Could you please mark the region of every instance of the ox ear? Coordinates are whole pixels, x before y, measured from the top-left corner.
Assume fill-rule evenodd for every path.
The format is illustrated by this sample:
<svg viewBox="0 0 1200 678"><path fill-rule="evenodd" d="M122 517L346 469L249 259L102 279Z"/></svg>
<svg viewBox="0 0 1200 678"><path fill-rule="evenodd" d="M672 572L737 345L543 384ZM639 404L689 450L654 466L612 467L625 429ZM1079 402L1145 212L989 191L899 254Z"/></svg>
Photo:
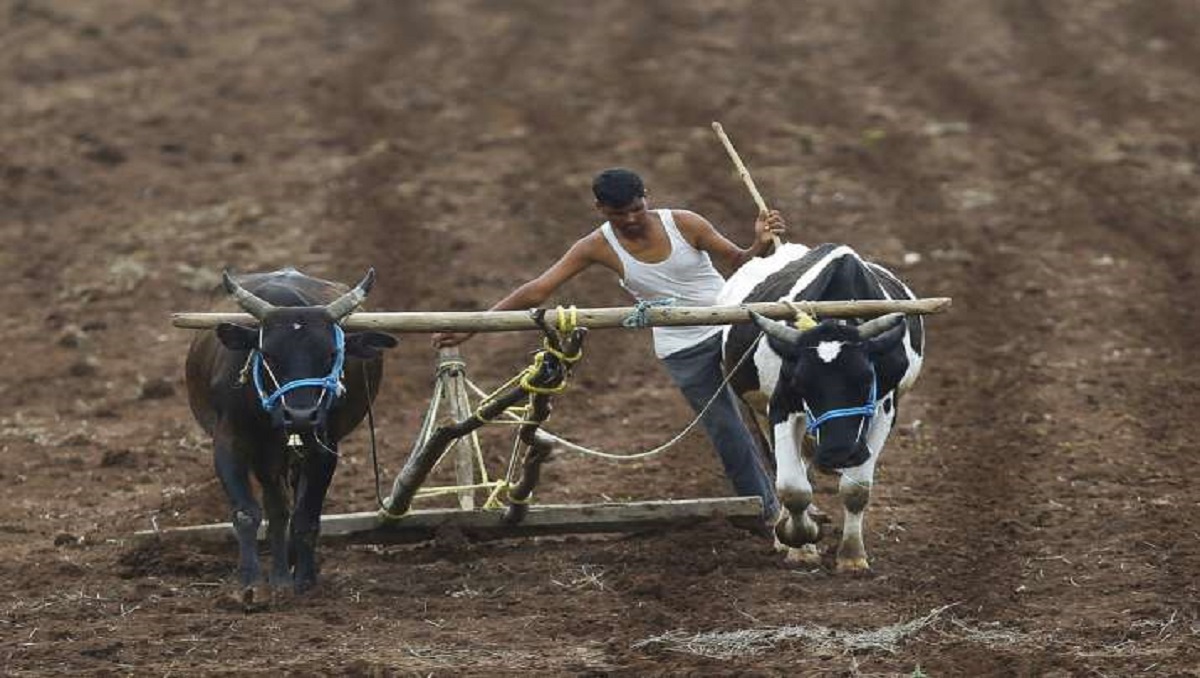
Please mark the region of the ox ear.
<svg viewBox="0 0 1200 678"><path fill-rule="evenodd" d="M891 328L871 338L866 342L868 354L873 357L883 356L889 353L898 346L906 331L906 323L900 322Z"/></svg>
<svg viewBox="0 0 1200 678"><path fill-rule="evenodd" d="M346 355L362 359L373 359L380 356L382 350L395 347L399 342L396 338L388 334L378 332L366 331L346 335L345 345Z"/></svg>
<svg viewBox="0 0 1200 678"><path fill-rule="evenodd" d="M905 333L906 323L902 322L895 326L866 341L868 355L874 365L879 382L879 393L885 393L896 388L908 366L906 353L899 345Z"/></svg>
<svg viewBox="0 0 1200 678"><path fill-rule="evenodd" d="M257 347L258 335L258 330L230 323L221 323L216 328L217 337L225 347L231 350L250 350Z"/></svg>

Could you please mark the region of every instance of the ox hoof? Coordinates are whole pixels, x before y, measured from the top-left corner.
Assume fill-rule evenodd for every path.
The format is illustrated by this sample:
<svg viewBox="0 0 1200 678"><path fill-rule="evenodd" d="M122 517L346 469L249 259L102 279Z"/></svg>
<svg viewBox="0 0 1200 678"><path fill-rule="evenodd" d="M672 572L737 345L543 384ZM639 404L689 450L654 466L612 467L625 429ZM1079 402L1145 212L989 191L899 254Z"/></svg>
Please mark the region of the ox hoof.
<svg viewBox="0 0 1200 678"><path fill-rule="evenodd" d="M263 601L267 598L253 586L245 586L233 591L229 591L217 597L214 603L214 608L226 611L247 613L256 611L264 607Z"/></svg>
<svg viewBox="0 0 1200 678"><path fill-rule="evenodd" d="M784 561L787 566L794 567L813 568L820 567L821 563L821 556L814 544L808 544L798 548L787 547L785 550L785 556Z"/></svg>
<svg viewBox="0 0 1200 678"><path fill-rule="evenodd" d="M838 558L836 562L836 572L844 574L864 574L870 572L870 567L868 561L865 557L860 557L856 558Z"/></svg>
<svg viewBox="0 0 1200 678"><path fill-rule="evenodd" d="M809 517L815 522L819 524L830 524L832 520L829 514L823 511L814 503L808 506L806 510Z"/></svg>
<svg viewBox="0 0 1200 678"><path fill-rule="evenodd" d="M821 537L821 525L814 521L806 514L797 522L788 512L782 512L774 527L775 536L777 540L789 546L798 548L818 542Z"/></svg>

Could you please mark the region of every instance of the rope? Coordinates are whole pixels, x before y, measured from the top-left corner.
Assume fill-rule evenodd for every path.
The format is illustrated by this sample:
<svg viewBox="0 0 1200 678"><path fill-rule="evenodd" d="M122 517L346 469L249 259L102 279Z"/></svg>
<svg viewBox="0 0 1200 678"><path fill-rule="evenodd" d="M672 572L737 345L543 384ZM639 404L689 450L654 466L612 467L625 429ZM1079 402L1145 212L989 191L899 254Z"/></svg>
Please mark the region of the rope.
<svg viewBox="0 0 1200 678"><path fill-rule="evenodd" d="M524 460L523 458L528 451L527 448L523 450L519 436L513 438L514 439L502 486L498 486L497 489L489 499L497 505L502 505L499 499L500 492L503 491L505 500L509 503L523 503L527 504L532 498L532 493L523 502L514 502L512 495L512 490L516 487L512 480L518 464L518 458L521 457L522 465Z"/></svg>
<svg viewBox="0 0 1200 678"><path fill-rule="evenodd" d="M418 497L425 497L456 493L463 490L471 490L489 488L493 488L498 484L502 484L504 481L493 481L489 482L477 483L466 485L443 486L431 487L427 488L423 487L418 489L415 494Z"/></svg>
<svg viewBox="0 0 1200 678"><path fill-rule="evenodd" d="M466 363L461 359L443 359L437 366L435 373L435 378L439 378L448 372L465 369Z"/></svg>
<svg viewBox="0 0 1200 678"><path fill-rule="evenodd" d="M444 383L442 376L455 371L463 372L466 367L466 363L463 359L443 358L437 367L435 374L436 389L434 396L440 404ZM482 450L479 441L477 431L472 431L469 435L469 444L475 455L477 464L481 470L482 482L486 483L490 482L487 477L486 470L483 464ZM436 421L436 417L433 417L423 424L423 436L419 443L422 447L431 435L434 427L432 422ZM441 463L440 457L435 464L435 468Z"/></svg>
<svg viewBox="0 0 1200 678"><path fill-rule="evenodd" d="M490 393L478 392L482 398L473 415L482 421L490 423L498 423L482 416L481 411L485 406L514 385L518 386L527 393L534 394L550 395L562 393L567 387L567 380L565 376L558 385L543 387L531 382L540 372L545 363L546 355L550 354L568 366L577 362L583 357L582 347L575 354L568 354L551 345L548 339L543 339L543 348L535 353L532 364ZM572 305L569 314L559 305L557 315L560 332L573 332L577 322L577 309ZM536 423L531 421L521 423Z"/></svg>
<svg viewBox="0 0 1200 678"><path fill-rule="evenodd" d="M481 412L492 401L515 385L532 394L556 394L566 389L566 378L557 387L540 387L530 382L541 371L548 353L566 364L572 364L582 359L582 349L571 356L552 346L547 338L543 343L543 348L536 353L532 364L490 393L485 393L468 379L463 380L482 398L472 414L482 422L518 425L542 423L526 419L513 413L514 409L526 415L532 406L509 407L503 414L514 420L506 421L487 419ZM516 438L504 479L489 480L481 447L478 442L477 431L472 431L469 435L483 482L470 485L442 486L417 489L413 498L450 494L465 490L492 488L483 508L488 509L502 508L503 504L499 501L500 494L510 492L513 486L511 479L519 449L520 441ZM424 446L433 433L444 387L443 376L452 371L465 369L466 361L450 359L439 363L435 375L434 391L413 449L414 454ZM565 310L560 306L557 314L559 331L563 333L573 332L577 326L578 314L575 306ZM440 465L446 455L442 455L434 464L430 474ZM530 498L516 502L508 493L510 503L528 503ZM376 467L376 491L378 496L378 471Z"/></svg>
<svg viewBox="0 0 1200 678"><path fill-rule="evenodd" d="M380 509L386 510L380 489L380 469L377 457L375 427L371 394L371 385L366 361L362 361L365 392L367 404L368 427L370 435L370 445L371 457L374 471L375 493L377 504Z"/></svg>
<svg viewBox="0 0 1200 678"><path fill-rule="evenodd" d="M500 499L501 492L507 492L511 490L512 484L507 481L497 481L493 490L483 504L483 509L500 509L506 507Z"/></svg>
<svg viewBox="0 0 1200 678"><path fill-rule="evenodd" d="M760 332L728 373L701 410L683 430L665 443L648 451L626 454L616 454L597 450L580 445L543 430L544 434L551 437L555 442L572 451L601 458L620 461L641 459L654 456L665 451L676 444L694 428L701 420L727 386L733 375L749 356L757 346L764 333ZM484 396L485 392L467 378L466 383L477 395ZM500 423L518 423L516 422L496 422ZM516 417L506 412L509 417Z"/></svg>
<svg viewBox="0 0 1200 678"><path fill-rule="evenodd" d="M557 394L566 390L567 382L565 376L556 386L538 386L532 383L532 379L537 376L544 364L546 354L552 352L560 356L562 354L548 347L538 352L535 355L533 364L526 368L519 376L519 386L528 393L535 394ZM575 356L576 360L580 357L581 353Z"/></svg>
<svg viewBox="0 0 1200 678"><path fill-rule="evenodd" d="M567 364L581 360L582 350L573 355L567 355L546 343L535 355L534 363L489 394L468 378L464 378L465 385L481 398L473 414L483 422L516 425L540 423L531 421L522 416L528 413L530 406L508 408L503 413L509 420L489 420L481 416L481 409L515 384L530 393L558 393L565 389L565 381L557 387L537 387L528 381L540 371L548 352ZM419 488L413 498L444 495L466 490L492 488L482 508L487 509L503 509L502 494L509 504L529 504L533 498L532 494L523 500L516 500L510 495L514 485L511 480L522 451L520 438L515 438L503 479L489 480L481 450L476 442L476 456L483 480L478 484ZM615 454L592 449L572 442L544 430L540 431L565 448L583 454L611 460L622 461L646 458L662 453L674 446L698 424L727 387L732 377L756 348L763 335L760 331L702 408L683 430L666 442L648 451L629 454ZM431 430L442 388L441 375L448 369L466 367L463 362L449 362L439 366L432 406L427 412L418 441L418 447L424 444ZM624 322L629 327L644 326L646 310L652 307L673 305L675 299L658 299L638 303L638 309ZM577 318L576 309L572 306L568 315L560 306L557 314L559 330L563 332L573 331Z"/></svg>
<svg viewBox="0 0 1200 678"><path fill-rule="evenodd" d="M431 406L427 409L413 447L412 454L418 452L426 443L431 436L435 426L438 410L440 406L442 398L444 386L443 380L439 378L435 380L434 388L434 392L431 398Z"/></svg>
<svg viewBox="0 0 1200 678"><path fill-rule="evenodd" d="M480 395L481 399L472 415L481 421L490 423L491 420L485 418L482 414L482 410L502 393L506 391L521 380L526 372L522 371L510 379L502 385L490 393L479 391L476 395ZM470 380L466 379L467 383L470 384Z"/></svg>
<svg viewBox="0 0 1200 678"><path fill-rule="evenodd" d="M791 300L783 299L783 303L789 307L793 312L795 316L794 325L799 331L805 331L814 327L819 323L813 317L803 310L795 303Z"/></svg>
<svg viewBox="0 0 1200 678"><path fill-rule="evenodd" d="M576 329L578 321L578 308L574 305L569 306L569 317L564 311L563 307L559 305L556 310L558 325L558 330L560 334L568 334L572 332Z"/></svg>
<svg viewBox="0 0 1200 678"><path fill-rule="evenodd" d="M545 363L546 355L552 355L565 365L570 365L579 361L583 355L582 348L569 355L552 345L548 337L543 340L543 348L536 353L532 364L490 393L485 393L469 380L464 378L465 383L482 398L472 414L482 422L516 425L538 425L542 423L525 418L532 409L532 405L508 408L502 413L510 418L509 422L485 418L482 413L485 406L516 384L528 394L557 394L566 390L567 382L565 376L557 386L544 387L533 384L532 380L540 373ZM521 453L521 440L515 438L504 479L493 482L488 481L482 452L476 442L477 462L484 479L484 484L461 489L474 489L478 487L494 487L484 503L484 509L504 507L499 498L502 491L510 504L528 504L533 495L522 500L515 500L510 493L514 486L511 481L518 457ZM559 305L556 310L557 329L561 336L574 332L578 325L578 310L573 304L568 310ZM433 488L431 493L446 493L452 491L445 488ZM514 411L521 412L522 416L516 415Z"/></svg>
<svg viewBox="0 0 1200 678"><path fill-rule="evenodd" d="M664 307L673 306L676 302L676 298L665 297L646 300L639 300L630 315L623 319L622 326L629 328L644 328L650 325L647 315L648 310L655 307Z"/></svg>

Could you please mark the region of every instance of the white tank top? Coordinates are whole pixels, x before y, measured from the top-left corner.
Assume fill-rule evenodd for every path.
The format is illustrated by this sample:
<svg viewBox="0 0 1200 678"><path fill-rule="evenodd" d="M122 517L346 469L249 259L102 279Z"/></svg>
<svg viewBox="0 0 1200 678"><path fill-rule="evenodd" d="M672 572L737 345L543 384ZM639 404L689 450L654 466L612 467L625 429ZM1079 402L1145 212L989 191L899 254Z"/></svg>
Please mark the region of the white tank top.
<svg viewBox="0 0 1200 678"><path fill-rule="evenodd" d="M713 306L725 280L712 264L709 254L694 247L682 236L675 223L671 210L659 208L656 212L663 224L671 246L671 252L665 260L657 263L642 263L623 248L608 221L601 226L601 232L619 258L624 274L619 283L639 302L672 297L676 306ZM656 354L660 359L696 344L721 330L720 326L674 326L652 328Z"/></svg>

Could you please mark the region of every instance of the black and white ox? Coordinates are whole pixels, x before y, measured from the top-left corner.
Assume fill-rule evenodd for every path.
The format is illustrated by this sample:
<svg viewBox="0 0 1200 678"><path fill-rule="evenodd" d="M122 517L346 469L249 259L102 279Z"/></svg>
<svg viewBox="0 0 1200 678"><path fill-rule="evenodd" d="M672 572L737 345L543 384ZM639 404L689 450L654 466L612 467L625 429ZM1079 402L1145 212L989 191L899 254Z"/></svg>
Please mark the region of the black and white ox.
<svg viewBox="0 0 1200 678"><path fill-rule="evenodd" d="M196 420L213 439L215 469L230 502L239 549L239 575L243 602L252 602L260 572L256 538L264 514L251 489L250 472L259 481L266 510L272 566L269 580L273 588L293 587L299 593L315 585L318 573L315 551L323 502L338 461L337 443L361 421L378 390L382 373L382 350L397 345L394 337L377 332L345 333L338 323L363 302L375 278L373 269L353 288L307 276L291 268L273 272L235 277L224 274L224 287L258 322L257 328L226 323L198 335L192 343L185 363L189 402Z"/></svg>
<svg viewBox="0 0 1200 678"><path fill-rule="evenodd" d="M737 324L725 329L724 359L735 391L770 422L777 471L776 488L783 508L775 527L776 538L790 548L788 559L811 563L820 562L815 545L820 535L819 525L808 512L814 496L803 452L819 470L839 475L839 493L844 509L843 530L836 561L838 571L861 571L869 569L862 533L863 512L869 500L874 470L894 423L899 396L912 385L922 366L924 337L922 318L895 313L865 322L828 320L798 328L755 315L755 324ZM795 300L852 300L911 299L915 296L898 278L881 266L866 261L847 245L825 244L812 249L788 243L771 256L750 261L728 280L719 297L718 304ZM751 349L753 353L735 369L736 362ZM753 346L761 331L766 340Z"/></svg>

